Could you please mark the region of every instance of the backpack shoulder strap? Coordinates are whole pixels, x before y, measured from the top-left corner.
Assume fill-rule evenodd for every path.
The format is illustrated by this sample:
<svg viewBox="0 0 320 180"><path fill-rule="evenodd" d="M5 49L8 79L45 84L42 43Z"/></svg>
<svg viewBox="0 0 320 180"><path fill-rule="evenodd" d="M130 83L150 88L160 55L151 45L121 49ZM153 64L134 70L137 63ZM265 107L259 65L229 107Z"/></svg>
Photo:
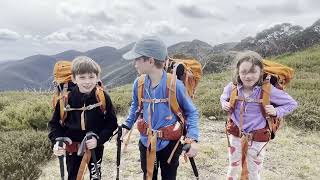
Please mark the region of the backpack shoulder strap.
<svg viewBox="0 0 320 180"><path fill-rule="evenodd" d="M262 96L261 110L267 122L268 126L269 129L271 133L270 135L270 139L274 139L275 137L275 133L278 129L280 126L281 119L274 117L272 117L266 114L265 109L265 105L270 105L270 97L272 85L270 82L270 75L268 78L268 75L262 86L262 93L261 98Z"/></svg>
<svg viewBox="0 0 320 180"><path fill-rule="evenodd" d="M270 76L269 78L267 77L264 81L262 87L262 92L261 97L262 101L261 105L262 103L262 111L264 116L266 116L264 109L265 105L270 105L270 100L271 86L272 86L270 82Z"/></svg>
<svg viewBox="0 0 320 180"><path fill-rule="evenodd" d="M68 104L69 93L71 93L68 90L68 83L66 83L63 85L63 89L59 97L60 113L60 121L61 125L64 125L64 122L67 116L67 113L65 112L65 108Z"/></svg>
<svg viewBox="0 0 320 180"><path fill-rule="evenodd" d="M183 123L185 123L185 119L183 115L183 113L181 109L177 100L176 91L176 86L177 78L176 76L169 73L167 73L166 85L167 91L167 96L169 101L169 105L171 109L174 113L174 114L178 116L182 122Z"/></svg>
<svg viewBox="0 0 320 180"><path fill-rule="evenodd" d="M144 93L144 83L146 75L141 75L138 79L138 107L140 111L142 108L142 100Z"/></svg>
<svg viewBox="0 0 320 180"><path fill-rule="evenodd" d="M185 131L185 123L186 121L183 113L179 105L176 94L176 88L177 76L169 73L167 73L166 86L166 91L169 103L170 108L177 117L178 115L178 122L179 122L181 126L181 131L183 135ZM174 147L167 161L167 163L171 164L170 163L172 158L177 148L180 141L181 140L179 140Z"/></svg>
<svg viewBox="0 0 320 180"><path fill-rule="evenodd" d="M96 86L96 91L95 93L97 101L97 102L101 102L101 104L100 108L105 115L106 111L106 101L103 87L99 85Z"/></svg>
<svg viewBox="0 0 320 180"><path fill-rule="evenodd" d="M233 84L232 86L232 90L230 96L229 102L230 104L231 110L234 110L235 104L237 99L238 93L237 86Z"/></svg>

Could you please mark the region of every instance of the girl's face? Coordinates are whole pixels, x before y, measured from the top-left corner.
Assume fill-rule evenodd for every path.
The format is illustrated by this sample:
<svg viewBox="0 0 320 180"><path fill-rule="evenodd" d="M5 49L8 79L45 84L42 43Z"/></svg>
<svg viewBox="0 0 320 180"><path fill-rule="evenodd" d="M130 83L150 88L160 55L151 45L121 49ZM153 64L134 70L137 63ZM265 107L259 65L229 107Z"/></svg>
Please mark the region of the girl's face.
<svg viewBox="0 0 320 180"><path fill-rule="evenodd" d="M251 62L245 61L241 63L239 67L239 72L240 80L241 80L244 87L247 88L253 88L255 85L259 80L261 76L262 71L260 67L256 65L253 65Z"/></svg>

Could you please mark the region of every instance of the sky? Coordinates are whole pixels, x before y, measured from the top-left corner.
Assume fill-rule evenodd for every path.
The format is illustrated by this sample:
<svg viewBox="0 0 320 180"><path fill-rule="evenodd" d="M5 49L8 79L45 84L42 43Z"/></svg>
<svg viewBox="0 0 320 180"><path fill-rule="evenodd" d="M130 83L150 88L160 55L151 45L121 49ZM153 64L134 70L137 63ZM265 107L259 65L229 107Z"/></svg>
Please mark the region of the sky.
<svg viewBox="0 0 320 180"><path fill-rule="evenodd" d="M213 45L229 42L236 42L249 36L254 36L258 32L284 22L305 27L309 26L320 18L320 0L208 0L101 0L30 0L26 1L16 0L0 0L0 60L15 60L38 54L52 55L71 49L84 52L88 50L104 46L109 46L120 48L144 36L155 35L163 39L167 46L183 41L201 40Z"/></svg>

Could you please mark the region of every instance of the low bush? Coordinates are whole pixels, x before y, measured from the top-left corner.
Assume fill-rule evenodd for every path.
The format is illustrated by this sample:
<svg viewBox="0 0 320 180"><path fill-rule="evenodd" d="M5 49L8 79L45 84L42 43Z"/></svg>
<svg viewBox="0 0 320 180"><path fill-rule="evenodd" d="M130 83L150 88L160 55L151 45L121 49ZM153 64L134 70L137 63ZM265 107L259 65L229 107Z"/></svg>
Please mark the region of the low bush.
<svg viewBox="0 0 320 180"><path fill-rule="evenodd" d="M0 132L0 150L1 154L0 159L0 179L13 180L22 179L26 179L30 180L38 178L41 172L40 168L42 163L47 161L51 156L52 152L51 148L51 144L47 137L47 132L39 131L21 130L23 131L18 131Z"/></svg>

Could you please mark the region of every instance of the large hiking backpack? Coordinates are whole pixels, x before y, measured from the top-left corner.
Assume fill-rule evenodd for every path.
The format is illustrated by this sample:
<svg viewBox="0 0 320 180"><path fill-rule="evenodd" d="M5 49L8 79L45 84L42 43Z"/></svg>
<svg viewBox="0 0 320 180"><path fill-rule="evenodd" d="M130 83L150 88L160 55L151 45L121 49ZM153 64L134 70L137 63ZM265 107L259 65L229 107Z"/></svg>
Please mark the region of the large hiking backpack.
<svg viewBox="0 0 320 180"><path fill-rule="evenodd" d="M173 74L167 72L166 87L166 91L167 97L164 99L144 99L144 86L146 75L141 75L138 79L138 109L136 117L137 119L137 125L139 132L148 135L148 142L155 143L157 138L153 138L158 136L151 137L150 130L148 134L148 129L151 130L151 124L148 124L142 119L141 114L143 106L143 101L148 102L147 100L151 101L155 104L155 101L163 102L167 102L169 106L171 111L179 118L176 124L162 128L161 128L156 132L162 132L159 134L163 139L172 140L178 140L172 151L167 161L168 164L170 164L172 158L177 148L181 138L186 134L186 123L185 117L182 110L179 105L176 95L176 83L178 78L183 81L186 88L187 93L192 97L194 97L195 89L198 84L202 73L201 64L195 60L190 60L186 61L178 60L174 62L171 60L172 62L167 61L165 69ZM147 168L148 174L152 171L153 173L153 166L154 150L150 151L147 151ZM131 128L127 139L125 142L124 151L128 145L132 130ZM151 123L149 117L148 119L149 123ZM168 137L164 136L168 133ZM149 145L154 149L153 145ZM177 124L179 127L175 128Z"/></svg>
<svg viewBox="0 0 320 180"><path fill-rule="evenodd" d="M183 82L186 88L186 90L188 94L191 98L194 98L195 90L198 85L202 75L202 67L200 63L200 62L195 59L175 59L169 58L169 59L166 63L165 70L170 73L178 75L177 76L177 78Z"/></svg>
<svg viewBox="0 0 320 180"><path fill-rule="evenodd" d="M181 80L184 84L186 89L187 94L192 98L194 98L195 90L200 80L202 73L201 64L197 60L193 59L184 59L186 60L179 59L175 59L169 58L166 63L165 68L167 72L166 86L166 90L168 102L171 111L177 116L182 129L182 134L185 134L185 119L184 114L181 109L177 100L176 93L176 83L177 79ZM143 88L146 75L141 75L138 80L138 108L141 113L142 109L142 100L144 97L144 93Z"/></svg>
<svg viewBox="0 0 320 180"><path fill-rule="evenodd" d="M284 90L284 89L288 84L293 77L294 73L293 69L284 65L271 61L267 60L263 60L264 67L264 71L262 89L261 98L257 103L261 103L261 109L263 114L267 121L268 127L270 131L270 138L268 139L274 139L276 131L279 129L280 125L282 119L274 117L272 117L266 114L264 109L265 105L270 105L270 97L271 89L272 85L279 89ZM234 108L237 100L240 100L238 96L238 93L236 85L233 85L231 93L229 103L230 101L231 112ZM246 101L243 98L242 101Z"/></svg>
<svg viewBox="0 0 320 180"><path fill-rule="evenodd" d="M57 104L58 100L59 101L60 111L60 122L63 126L65 120L67 116L66 109L70 108L68 104L68 99L70 91L76 86L72 81L72 74L71 72L72 64L70 61L66 61L60 60L62 61L57 61L55 65L54 64L53 74L54 78L53 82L54 86L54 93L52 101L53 105L53 108L55 108ZM100 108L105 114L106 108L106 104L103 85L99 82L96 87L96 96L97 102L101 104Z"/></svg>
<svg viewBox="0 0 320 180"><path fill-rule="evenodd" d="M264 80L269 74L270 76L270 83L279 89L280 89L284 90L286 86L290 81L293 77L294 73L294 70L291 68L275 62L273 61L267 60L263 60L264 70Z"/></svg>

